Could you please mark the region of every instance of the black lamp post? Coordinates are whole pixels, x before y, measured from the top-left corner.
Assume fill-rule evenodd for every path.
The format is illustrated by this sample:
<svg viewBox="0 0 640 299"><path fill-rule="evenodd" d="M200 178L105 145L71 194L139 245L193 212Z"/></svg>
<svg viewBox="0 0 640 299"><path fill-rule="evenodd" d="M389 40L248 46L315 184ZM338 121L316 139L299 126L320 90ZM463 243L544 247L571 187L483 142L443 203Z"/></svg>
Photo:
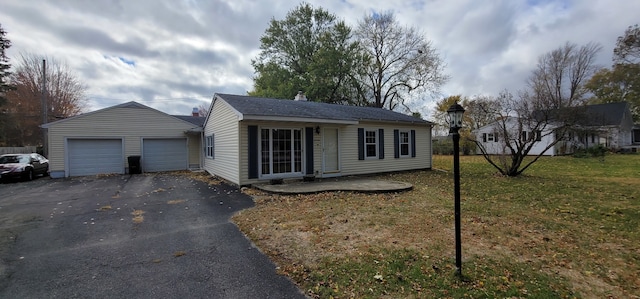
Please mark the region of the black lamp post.
<svg viewBox="0 0 640 299"><path fill-rule="evenodd" d="M459 130L462 126L462 120L465 109L457 103L455 103L447 110L450 128L449 132L453 140L454 162L454 196L455 204L454 202L455 216L455 232L456 254L456 275L460 277L462 276L462 265L461 242L461 226L460 203L460 181L459 158L459 143L460 137Z"/></svg>

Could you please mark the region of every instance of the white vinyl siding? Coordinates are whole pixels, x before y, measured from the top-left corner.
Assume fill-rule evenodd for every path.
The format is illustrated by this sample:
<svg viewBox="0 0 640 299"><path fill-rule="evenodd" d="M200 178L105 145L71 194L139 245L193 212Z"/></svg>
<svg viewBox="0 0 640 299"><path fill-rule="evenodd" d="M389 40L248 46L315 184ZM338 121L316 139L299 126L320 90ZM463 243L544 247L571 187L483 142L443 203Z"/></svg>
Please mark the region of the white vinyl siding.
<svg viewBox="0 0 640 299"><path fill-rule="evenodd" d="M142 138L189 138L188 144L196 147L189 150L190 155L189 164L200 165L200 134L194 134L185 135L185 132L195 127L195 125L170 116L156 110L139 106L132 105L128 107L112 107L78 116L52 124L48 129L48 158L50 162L50 170L52 174L59 173L63 176L68 176L68 169L65 169L65 138L117 138L123 140L124 153L122 165L126 165L128 156L141 155Z"/></svg>
<svg viewBox="0 0 640 299"><path fill-rule="evenodd" d="M366 174L407 170L422 169L428 169L432 167L431 162L431 127L426 124L411 126L397 124L379 123L364 123L358 126L345 126L340 132L341 172L343 176L349 175ZM358 136L357 131L358 127L373 128L383 129L385 133L384 136L384 152L392 154L385 154L385 159L372 159L358 160ZM396 128L401 131L406 131L415 130L416 148L416 158L393 159L394 147L393 132Z"/></svg>
<svg viewBox="0 0 640 299"><path fill-rule="evenodd" d="M528 155L536 155L541 154L546 147L554 140L555 134L551 132L549 128L544 131L528 130L520 130L517 120L510 118L504 123L510 135L509 138L513 138L512 142L535 142ZM473 131L480 145L483 146L487 153L491 155L508 153L510 151L506 143L508 139L497 132L502 132L502 125L498 125L496 122ZM564 145L562 141L556 145L546 150L543 154L551 156L558 154L558 148ZM481 154L480 148L476 148L476 153Z"/></svg>
<svg viewBox="0 0 640 299"><path fill-rule="evenodd" d="M246 144L244 148L239 141L239 122L238 117L234 110L225 102L221 100L217 100L213 104L208 121L204 130L204 135L209 136L214 135L215 153L215 159L204 159L204 169L211 174L225 179L236 184L240 184L239 175L240 154L246 152Z"/></svg>

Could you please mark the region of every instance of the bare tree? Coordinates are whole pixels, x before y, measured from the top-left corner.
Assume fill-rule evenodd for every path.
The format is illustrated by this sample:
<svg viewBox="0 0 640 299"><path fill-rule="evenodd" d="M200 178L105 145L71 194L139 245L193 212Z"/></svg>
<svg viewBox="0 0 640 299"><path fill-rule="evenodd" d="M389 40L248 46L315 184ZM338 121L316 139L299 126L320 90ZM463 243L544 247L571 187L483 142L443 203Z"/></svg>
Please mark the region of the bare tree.
<svg viewBox="0 0 640 299"><path fill-rule="evenodd" d="M504 90L491 105L478 107L485 114L496 120L490 126L496 142L492 143L486 143L480 138L473 140L485 159L503 175L508 176L518 176L536 162L548 150L565 141L565 137L569 131L583 115L582 107L576 107L561 109L537 109L543 103L533 95L525 92L515 97L509 92ZM537 152L532 159L526 159L530 154L532 149L537 146Z"/></svg>
<svg viewBox="0 0 640 299"><path fill-rule="evenodd" d="M465 115L469 126L472 130L480 128L496 121L495 115L496 111L500 111L500 105L498 101L492 97L483 95L479 95L467 100L464 106L466 110Z"/></svg>
<svg viewBox="0 0 640 299"><path fill-rule="evenodd" d="M210 104L208 103L201 103L198 107L198 116L203 117L207 117L209 112L210 106Z"/></svg>
<svg viewBox="0 0 640 299"><path fill-rule="evenodd" d="M364 101L373 106L392 110L401 105L410 110L407 104L410 94L425 92L437 92L440 86L446 82L448 78L444 73L444 64L429 40L420 31L413 27L409 28L402 27L396 20L392 12L368 15L358 24L355 36L364 48L369 57L369 62L365 65L367 69L361 82L366 88L361 95Z"/></svg>
<svg viewBox="0 0 640 299"><path fill-rule="evenodd" d="M41 102L43 77L42 66L42 61L46 60L46 76L47 122L80 114L86 102L85 92L86 88L67 65L51 58L34 54L20 54L17 67L12 75L12 83L17 89L7 92L7 99L8 103L5 113L11 118L7 128L7 143L14 145L37 145L42 144L42 137L39 133L39 126L43 121L43 111Z"/></svg>
<svg viewBox="0 0 640 299"><path fill-rule="evenodd" d="M595 43L589 43L580 47L575 44L567 42L564 46L558 48L538 58L537 68L533 72L528 82L531 92L537 100L535 103L541 106L537 109L556 109L575 106L583 104L585 100L584 96L586 92L584 85L587 81L597 69L595 62L595 56L601 50L601 46Z"/></svg>

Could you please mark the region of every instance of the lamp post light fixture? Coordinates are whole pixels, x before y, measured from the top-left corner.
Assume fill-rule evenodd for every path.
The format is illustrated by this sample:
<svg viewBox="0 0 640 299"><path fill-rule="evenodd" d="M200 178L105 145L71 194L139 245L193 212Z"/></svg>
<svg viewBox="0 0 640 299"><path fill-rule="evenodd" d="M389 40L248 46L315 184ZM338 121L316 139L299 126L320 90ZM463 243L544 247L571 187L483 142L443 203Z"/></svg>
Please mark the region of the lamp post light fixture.
<svg viewBox="0 0 640 299"><path fill-rule="evenodd" d="M459 143L460 137L459 130L462 126L462 121L465 110L463 107L456 102L447 110L450 129L449 133L452 137L453 141L454 167L454 199L455 221L455 234L456 256L456 274L458 277L462 277L462 265L461 242L461 226L460 203L460 181L459 158Z"/></svg>

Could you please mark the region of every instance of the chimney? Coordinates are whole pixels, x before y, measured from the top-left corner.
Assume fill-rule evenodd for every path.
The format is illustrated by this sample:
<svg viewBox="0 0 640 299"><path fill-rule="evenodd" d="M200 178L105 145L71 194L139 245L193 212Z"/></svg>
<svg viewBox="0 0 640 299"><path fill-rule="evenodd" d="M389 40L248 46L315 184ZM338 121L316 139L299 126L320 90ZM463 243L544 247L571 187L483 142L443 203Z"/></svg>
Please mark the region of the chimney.
<svg viewBox="0 0 640 299"><path fill-rule="evenodd" d="M294 100L297 101L307 101L307 99L303 92L301 91L300 90L296 96L295 96Z"/></svg>
<svg viewBox="0 0 640 299"><path fill-rule="evenodd" d="M197 117L200 115L199 110L197 107L194 107L192 111L192 116Z"/></svg>

